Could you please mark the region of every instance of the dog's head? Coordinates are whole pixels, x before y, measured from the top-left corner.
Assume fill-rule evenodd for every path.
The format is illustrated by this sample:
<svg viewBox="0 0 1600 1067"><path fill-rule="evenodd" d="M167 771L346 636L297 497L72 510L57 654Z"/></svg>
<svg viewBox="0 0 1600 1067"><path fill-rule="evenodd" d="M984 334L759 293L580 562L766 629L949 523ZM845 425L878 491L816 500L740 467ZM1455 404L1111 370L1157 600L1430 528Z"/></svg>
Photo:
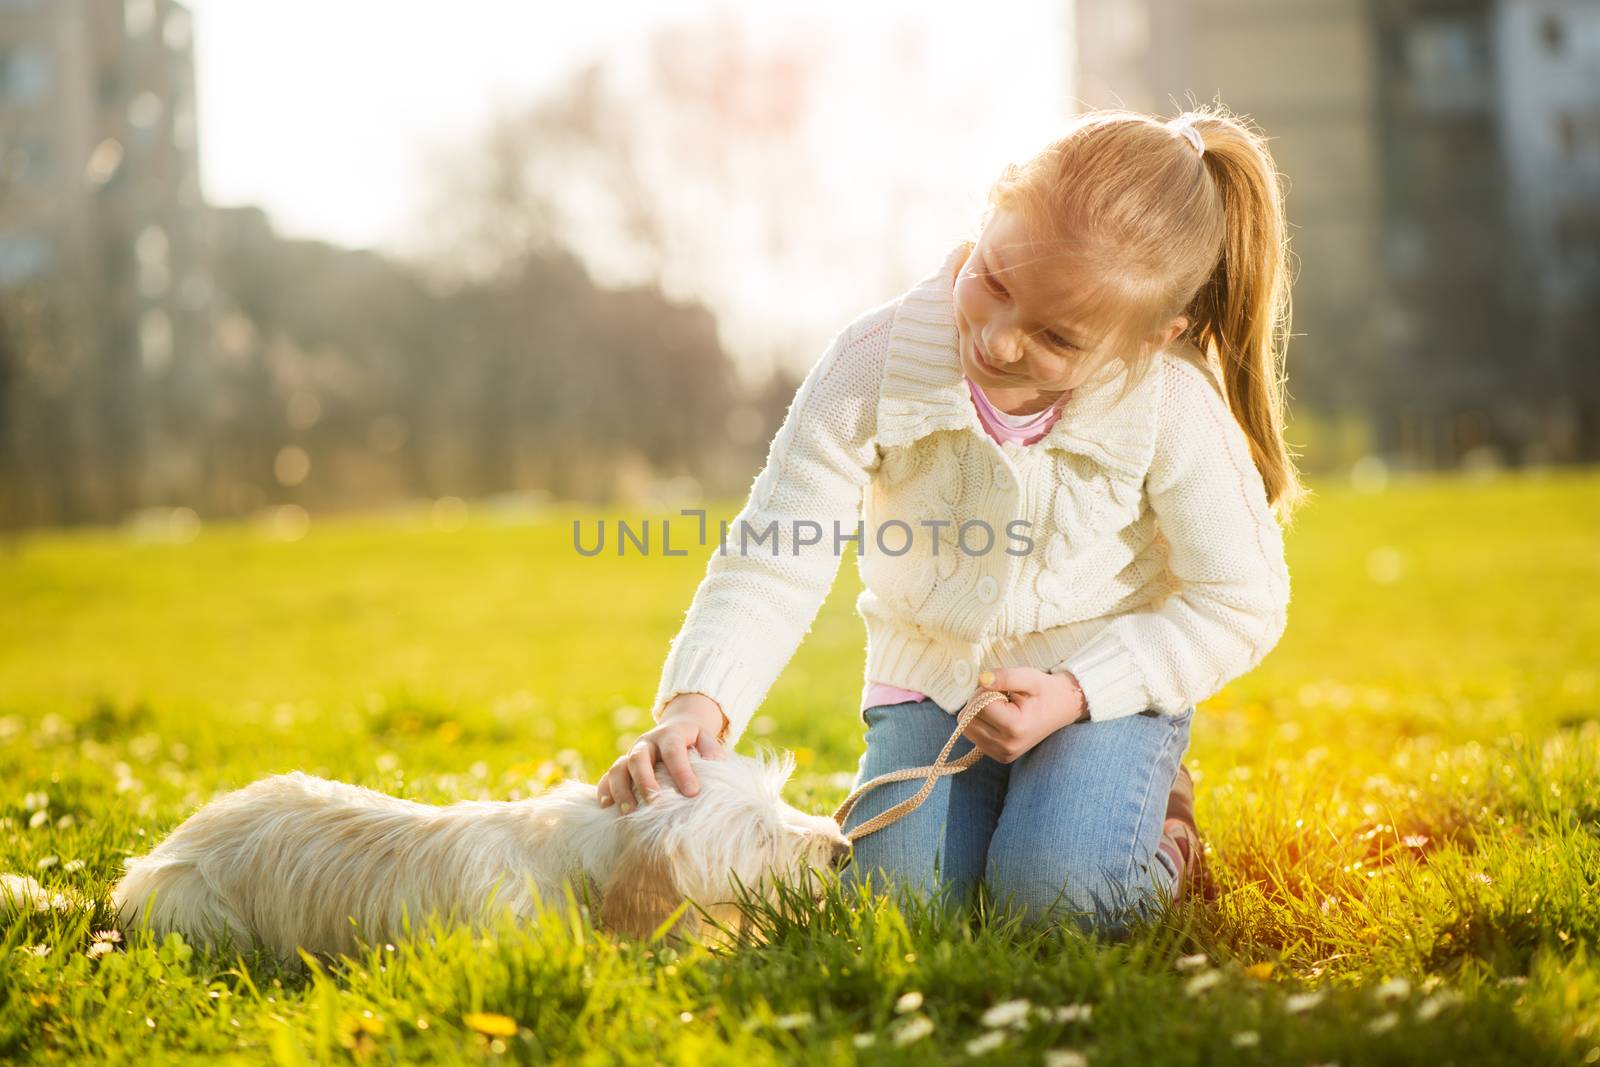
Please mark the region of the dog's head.
<svg viewBox="0 0 1600 1067"><path fill-rule="evenodd" d="M795 768L793 755L764 753L757 757L734 755L721 759L690 758L701 791L691 798L680 794L663 764L655 768L662 790L655 800L618 819L621 845L618 861L605 886L602 920L609 928L637 936L649 935L688 897L717 917L736 917L737 884L771 898L779 877L790 885L820 886L809 875L809 868L835 869L849 857L850 844L831 816L806 814L783 801L782 791Z"/></svg>

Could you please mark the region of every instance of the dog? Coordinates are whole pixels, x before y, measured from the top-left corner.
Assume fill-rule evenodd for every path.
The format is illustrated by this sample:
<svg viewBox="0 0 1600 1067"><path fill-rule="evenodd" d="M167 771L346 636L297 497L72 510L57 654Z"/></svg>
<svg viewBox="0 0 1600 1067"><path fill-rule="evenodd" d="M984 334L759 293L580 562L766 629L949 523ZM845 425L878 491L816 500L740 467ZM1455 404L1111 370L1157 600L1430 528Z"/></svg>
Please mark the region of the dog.
<svg viewBox="0 0 1600 1067"><path fill-rule="evenodd" d="M563 899L566 887L598 900L598 925L623 936L649 937L691 901L670 930L678 938L704 929L696 905L708 916L742 929L737 885L774 900L777 879L818 885L810 868L835 869L848 859L850 845L833 818L802 813L780 795L795 766L792 754L779 758L732 755L715 761L691 756L702 789L693 797L681 795L663 764L656 767L661 793L626 816L597 802L595 786L571 779L532 799L509 802L465 801L438 807L296 772L266 778L207 803L146 855L130 859L111 896L121 929L130 932L146 921L159 936L175 930L196 943L258 945L291 962L299 950L326 957L353 953L360 945L397 941L430 916L473 923L505 911L526 922Z"/></svg>

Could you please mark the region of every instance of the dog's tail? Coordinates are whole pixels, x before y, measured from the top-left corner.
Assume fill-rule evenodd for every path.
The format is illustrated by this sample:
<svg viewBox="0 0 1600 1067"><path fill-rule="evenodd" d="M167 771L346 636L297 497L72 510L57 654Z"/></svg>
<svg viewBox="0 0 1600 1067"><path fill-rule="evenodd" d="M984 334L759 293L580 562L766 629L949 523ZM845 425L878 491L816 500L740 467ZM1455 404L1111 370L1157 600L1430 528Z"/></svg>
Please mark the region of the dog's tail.
<svg viewBox="0 0 1600 1067"><path fill-rule="evenodd" d="M70 890L60 889L55 890L47 889L31 877L15 874L0 874L0 914L17 914L31 912L61 912L77 910L89 906L89 902L85 897Z"/></svg>

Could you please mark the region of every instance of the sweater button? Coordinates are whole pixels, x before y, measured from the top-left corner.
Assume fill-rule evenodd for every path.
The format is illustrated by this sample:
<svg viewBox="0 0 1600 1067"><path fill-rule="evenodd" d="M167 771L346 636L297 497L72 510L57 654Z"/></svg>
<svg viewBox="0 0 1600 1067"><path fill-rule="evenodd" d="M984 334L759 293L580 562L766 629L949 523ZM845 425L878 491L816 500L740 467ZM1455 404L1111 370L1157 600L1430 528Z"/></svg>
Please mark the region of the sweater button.
<svg viewBox="0 0 1600 1067"><path fill-rule="evenodd" d="M979 581L976 588L976 592L980 601L985 604L991 604L998 598L999 585L996 579L990 575L984 575Z"/></svg>
<svg viewBox="0 0 1600 1067"><path fill-rule="evenodd" d="M965 686L971 683L974 677L974 669L968 661L957 661L952 668L952 676L958 685Z"/></svg>

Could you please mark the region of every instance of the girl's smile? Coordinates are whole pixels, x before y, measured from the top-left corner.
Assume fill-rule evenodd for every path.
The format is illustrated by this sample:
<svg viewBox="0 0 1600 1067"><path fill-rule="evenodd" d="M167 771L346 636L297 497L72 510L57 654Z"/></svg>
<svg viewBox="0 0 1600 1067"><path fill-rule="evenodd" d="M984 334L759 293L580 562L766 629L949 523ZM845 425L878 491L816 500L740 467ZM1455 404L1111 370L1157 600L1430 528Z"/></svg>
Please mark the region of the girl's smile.
<svg viewBox="0 0 1600 1067"><path fill-rule="evenodd" d="M1020 216L1010 210L996 210L955 277L953 288L959 351L964 373L980 386L997 408L1013 415L1028 415L1044 410L1090 378L1104 362L1106 338L1086 322L1063 321L1063 307L1095 299L1093 275L1080 271L1065 292L1044 282L1030 257L1034 255ZM1149 338L1157 345L1170 343L1188 324L1181 316L1170 324L1163 335ZM1097 302L1096 317L1103 318L1108 309Z"/></svg>
<svg viewBox="0 0 1600 1067"><path fill-rule="evenodd" d="M1080 347L1042 313L1047 304L1029 284L1028 272L1013 265L1026 257L1025 243L1020 240L1020 221L1011 212L996 212L960 269L953 287L960 355L964 372L976 382L1000 409L1012 414L1030 414L1047 408L1087 376L1093 368Z"/></svg>
<svg viewBox="0 0 1600 1067"><path fill-rule="evenodd" d="M974 338L971 343L975 362L985 370L997 376L1003 377L1007 376L1005 372L995 367L992 362L984 358L981 347Z"/></svg>

